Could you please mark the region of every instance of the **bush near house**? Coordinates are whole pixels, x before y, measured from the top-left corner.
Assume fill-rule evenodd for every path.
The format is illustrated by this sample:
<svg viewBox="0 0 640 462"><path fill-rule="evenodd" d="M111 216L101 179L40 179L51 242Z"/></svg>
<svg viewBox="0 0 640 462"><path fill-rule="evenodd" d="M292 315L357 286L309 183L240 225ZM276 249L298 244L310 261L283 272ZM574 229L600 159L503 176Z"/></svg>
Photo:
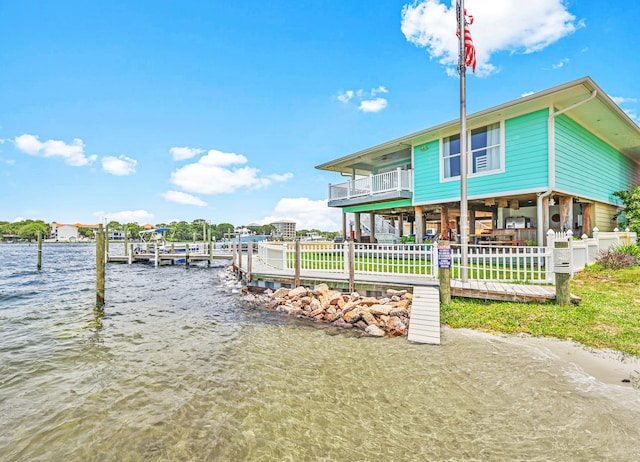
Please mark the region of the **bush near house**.
<svg viewBox="0 0 640 462"><path fill-rule="evenodd" d="M640 265L640 247L635 244L630 244L626 245L622 245L609 248L600 252L596 261L596 264L607 269L618 269L636 266Z"/></svg>

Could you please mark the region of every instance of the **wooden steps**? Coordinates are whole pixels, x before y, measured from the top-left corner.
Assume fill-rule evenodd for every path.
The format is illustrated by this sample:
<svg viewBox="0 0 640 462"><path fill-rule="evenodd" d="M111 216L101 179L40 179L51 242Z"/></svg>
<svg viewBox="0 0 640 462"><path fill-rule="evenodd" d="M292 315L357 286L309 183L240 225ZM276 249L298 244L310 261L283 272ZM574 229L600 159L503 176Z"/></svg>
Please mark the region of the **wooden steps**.
<svg viewBox="0 0 640 462"><path fill-rule="evenodd" d="M440 345L440 312L439 287L435 285L432 286L416 286L413 290L413 297L408 335L408 340L412 342L433 344Z"/></svg>

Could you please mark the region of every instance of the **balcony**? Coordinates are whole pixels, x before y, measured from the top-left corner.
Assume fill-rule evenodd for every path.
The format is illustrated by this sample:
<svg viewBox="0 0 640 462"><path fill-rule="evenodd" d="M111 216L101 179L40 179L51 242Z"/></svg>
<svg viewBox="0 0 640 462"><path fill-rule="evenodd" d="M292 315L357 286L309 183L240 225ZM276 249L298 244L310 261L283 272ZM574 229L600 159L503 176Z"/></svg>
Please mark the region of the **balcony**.
<svg viewBox="0 0 640 462"><path fill-rule="evenodd" d="M340 207L356 205L374 202L403 199L411 199L413 190L413 170L409 170L397 169L397 170L355 179L342 183L329 185L329 194L328 205L334 207Z"/></svg>

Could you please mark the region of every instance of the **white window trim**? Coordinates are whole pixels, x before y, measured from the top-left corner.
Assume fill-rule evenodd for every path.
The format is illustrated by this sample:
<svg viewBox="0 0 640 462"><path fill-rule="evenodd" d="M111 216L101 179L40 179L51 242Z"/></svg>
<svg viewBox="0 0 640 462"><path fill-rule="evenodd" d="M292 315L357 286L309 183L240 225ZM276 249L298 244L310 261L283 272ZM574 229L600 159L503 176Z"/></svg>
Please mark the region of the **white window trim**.
<svg viewBox="0 0 640 462"><path fill-rule="evenodd" d="M492 124L486 124L470 128L467 129L467 177L472 178L503 173L505 172L505 125L504 120L500 120L500 147L499 151L500 161L500 168L498 169L477 173L473 173L473 157L470 150L471 142L471 131L475 129L485 127ZM440 182L442 183L454 181L460 181L460 175L447 178L444 177L444 159L443 154L444 140L445 136L439 139L439 154L440 176Z"/></svg>

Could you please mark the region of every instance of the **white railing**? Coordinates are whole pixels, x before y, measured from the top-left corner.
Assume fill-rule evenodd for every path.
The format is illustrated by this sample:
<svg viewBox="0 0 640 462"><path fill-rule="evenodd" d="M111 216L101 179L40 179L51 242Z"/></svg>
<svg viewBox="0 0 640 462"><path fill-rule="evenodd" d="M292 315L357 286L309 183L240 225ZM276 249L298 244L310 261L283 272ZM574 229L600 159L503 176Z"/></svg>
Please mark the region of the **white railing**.
<svg viewBox="0 0 640 462"><path fill-rule="evenodd" d="M366 177L359 178L342 183L329 185L329 201L341 200L392 192L395 191L413 191L413 170L396 169L392 171Z"/></svg>
<svg viewBox="0 0 640 462"><path fill-rule="evenodd" d="M354 244L354 274L401 274L422 275L437 278L437 245L433 244Z"/></svg>
<svg viewBox="0 0 640 462"><path fill-rule="evenodd" d="M505 282L547 283L552 282L547 266L551 253L550 248L542 246L514 246L468 245L468 278L474 280ZM451 279L460 279L459 270L462 265L461 245L451 245L452 253L452 268Z"/></svg>
<svg viewBox="0 0 640 462"><path fill-rule="evenodd" d="M423 275L433 277L437 275L435 246L431 244L398 244L390 245L353 243L354 253L353 258L355 274L404 274ZM300 243L300 270L320 271L332 273L344 273L349 271L349 243L320 243ZM295 263L295 243L283 243L283 244L260 242L258 246L258 259L269 266L281 270L293 270Z"/></svg>
<svg viewBox="0 0 640 462"><path fill-rule="evenodd" d="M628 231L601 233L595 228L591 239L585 236L578 240L573 239L572 232L556 233L551 230L547 233L547 246L468 245L468 279L473 280L546 284L556 281L553 261L555 242L562 240L568 242L571 273L581 271L587 265L595 263L600 251L613 246L637 242L637 235ZM437 244L376 244L354 243L354 274L393 274L422 275L432 278L438 277ZM344 273L349 271L349 243L318 242L314 243L300 243L300 266L302 270L317 271L332 273ZM258 259L271 267L293 273L295 266L295 243L274 243L265 241L258 243ZM451 279L460 279L461 258L460 244L452 244Z"/></svg>

